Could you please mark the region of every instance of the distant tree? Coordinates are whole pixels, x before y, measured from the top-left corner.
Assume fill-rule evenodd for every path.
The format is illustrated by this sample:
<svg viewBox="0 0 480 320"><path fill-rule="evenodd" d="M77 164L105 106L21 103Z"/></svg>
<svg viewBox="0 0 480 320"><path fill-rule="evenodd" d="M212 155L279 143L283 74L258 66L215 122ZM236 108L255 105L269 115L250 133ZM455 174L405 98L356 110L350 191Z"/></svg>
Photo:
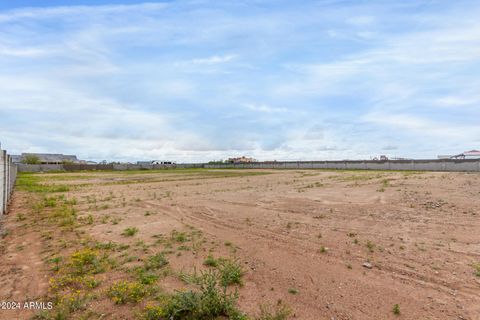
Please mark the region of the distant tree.
<svg viewBox="0 0 480 320"><path fill-rule="evenodd" d="M22 163L27 164L40 164L40 160L38 156L34 155L27 155L23 157Z"/></svg>

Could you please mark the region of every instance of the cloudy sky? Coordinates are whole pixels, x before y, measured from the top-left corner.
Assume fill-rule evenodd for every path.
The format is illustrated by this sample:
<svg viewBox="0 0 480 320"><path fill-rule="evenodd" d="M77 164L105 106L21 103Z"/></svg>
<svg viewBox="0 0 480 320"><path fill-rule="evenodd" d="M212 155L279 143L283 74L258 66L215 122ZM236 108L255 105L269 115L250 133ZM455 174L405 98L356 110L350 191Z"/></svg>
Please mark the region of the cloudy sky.
<svg viewBox="0 0 480 320"><path fill-rule="evenodd" d="M480 2L476 0L347 1L335 0L303 1L277 0L186 0L155 2L100 0L69 1L53 0L0 1L0 142L10 153L45 152L77 154L82 159L113 160L165 159L180 161L204 161L238 155L254 156L258 159L359 159L379 155L428 158L480 148Z"/></svg>

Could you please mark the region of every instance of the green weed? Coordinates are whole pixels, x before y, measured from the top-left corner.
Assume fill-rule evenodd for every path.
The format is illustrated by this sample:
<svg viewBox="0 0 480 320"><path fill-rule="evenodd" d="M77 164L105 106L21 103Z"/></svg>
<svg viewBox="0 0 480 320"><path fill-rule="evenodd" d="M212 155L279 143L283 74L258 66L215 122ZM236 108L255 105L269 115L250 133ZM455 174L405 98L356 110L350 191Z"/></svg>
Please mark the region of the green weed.
<svg viewBox="0 0 480 320"><path fill-rule="evenodd" d="M122 235L129 237L131 237L135 235L139 230L138 228L134 227L130 227L123 230Z"/></svg>

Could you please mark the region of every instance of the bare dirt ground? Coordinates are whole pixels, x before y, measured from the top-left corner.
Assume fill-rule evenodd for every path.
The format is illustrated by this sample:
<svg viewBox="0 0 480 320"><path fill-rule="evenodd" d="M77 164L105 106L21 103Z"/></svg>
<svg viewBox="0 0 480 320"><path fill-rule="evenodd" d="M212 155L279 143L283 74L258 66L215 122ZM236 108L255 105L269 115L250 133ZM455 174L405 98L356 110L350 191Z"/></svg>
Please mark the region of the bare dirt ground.
<svg viewBox="0 0 480 320"><path fill-rule="evenodd" d="M26 188L17 188L10 214L2 219L0 274L0 296L3 301L53 300L57 305L50 314L27 310L0 310L0 319L27 319L37 313L37 319L54 319L55 308L66 305L58 296L87 292L89 296L67 310L65 319L148 319L141 311L150 303L147 295L137 301L116 305L108 290L115 281L132 278L132 270L154 253L164 252L168 260L168 270L153 284L163 292L169 293L192 288L192 283L185 280L185 274L208 269L203 263L210 254L213 258L225 257L242 265L242 284L229 287L238 290L238 308L252 319L260 319L259 305L287 305L292 319L480 319L480 175L468 173L294 170L277 171L219 170L181 170L159 172L97 172L28 175L53 188L48 193ZM87 244L113 244L117 247L107 255L118 262L94 276L100 285L76 286L55 282L70 254ZM59 211L58 207L75 209L74 221ZM53 206L44 199L46 195L58 198ZM127 236L126 228L138 228L133 235Z"/></svg>

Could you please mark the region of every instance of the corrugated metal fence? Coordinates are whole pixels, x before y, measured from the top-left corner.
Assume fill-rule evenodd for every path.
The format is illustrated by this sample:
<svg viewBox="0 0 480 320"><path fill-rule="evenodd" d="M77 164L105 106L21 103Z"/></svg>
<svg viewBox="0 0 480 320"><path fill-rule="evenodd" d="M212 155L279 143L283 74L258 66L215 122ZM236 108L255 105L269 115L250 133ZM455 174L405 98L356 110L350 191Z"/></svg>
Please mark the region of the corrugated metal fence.
<svg viewBox="0 0 480 320"><path fill-rule="evenodd" d="M13 164L10 155L8 155L6 151L0 149L0 216L7 212L12 193L16 178L17 172L17 166Z"/></svg>

